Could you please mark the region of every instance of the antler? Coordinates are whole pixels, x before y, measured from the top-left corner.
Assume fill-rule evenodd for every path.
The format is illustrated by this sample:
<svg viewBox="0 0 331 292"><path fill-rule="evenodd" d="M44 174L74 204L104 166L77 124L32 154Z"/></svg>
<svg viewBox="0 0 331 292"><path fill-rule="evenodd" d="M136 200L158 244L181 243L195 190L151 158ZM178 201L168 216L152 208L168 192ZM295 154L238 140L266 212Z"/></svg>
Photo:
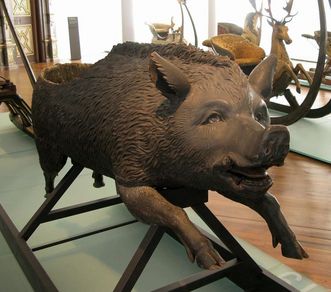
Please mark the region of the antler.
<svg viewBox="0 0 331 292"><path fill-rule="evenodd" d="M293 0L291 0L286 3L286 7L283 8L284 10L288 12L289 15L292 9L293 4Z"/></svg>
<svg viewBox="0 0 331 292"><path fill-rule="evenodd" d="M286 6L282 8L287 12L287 15L283 18L281 22L282 24L286 24L286 23L290 22L297 13L291 15L290 13L291 13L292 8L293 4L293 0L289 0L286 4ZM289 18L288 20L286 19Z"/></svg>
<svg viewBox="0 0 331 292"><path fill-rule="evenodd" d="M256 12L257 10L256 5L256 1L254 0L249 0L249 1L253 7Z"/></svg>
<svg viewBox="0 0 331 292"><path fill-rule="evenodd" d="M265 8L265 10L269 15L270 16L266 15L266 17L270 19L271 21L268 20L269 25L273 26L274 23L278 21L273 17L271 7L271 0L266 1L268 2L268 8Z"/></svg>
<svg viewBox="0 0 331 292"><path fill-rule="evenodd" d="M249 0L250 4L251 4L255 11L256 12L262 14L263 5L263 1L261 1L261 5L259 10L257 9L256 0Z"/></svg>
<svg viewBox="0 0 331 292"><path fill-rule="evenodd" d="M261 5L259 11L258 11L262 16L263 5L263 1L261 1Z"/></svg>
<svg viewBox="0 0 331 292"><path fill-rule="evenodd" d="M271 20L271 23L268 19L268 22L272 27L275 22L280 24L284 25L292 20L293 18L297 13L293 14L291 14L291 12L293 4L293 0L290 0L286 2L286 6L282 8L287 12L287 15L280 21L278 21L273 17L271 7L271 0L268 0L268 8L264 8L266 9L264 10L270 14L265 16Z"/></svg>

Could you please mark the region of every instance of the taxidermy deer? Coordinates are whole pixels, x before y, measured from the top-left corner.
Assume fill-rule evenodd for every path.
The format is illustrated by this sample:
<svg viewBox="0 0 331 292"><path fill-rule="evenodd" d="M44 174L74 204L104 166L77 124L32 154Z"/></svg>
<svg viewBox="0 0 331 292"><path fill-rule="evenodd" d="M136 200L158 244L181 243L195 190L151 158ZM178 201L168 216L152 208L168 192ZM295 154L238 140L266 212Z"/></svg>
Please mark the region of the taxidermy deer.
<svg viewBox="0 0 331 292"><path fill-rule="evenodd" d="M289 0L286 5L283 9L288 13L280 22L273 17L271 7L271 0L268 0L268 8L264 9L270 14L267 16L269 25L271 25L273 30L272 33L272 38L271 49L270 54L274 54L278 58L277 66L275 72L273 86L273 91L271 96L276 96L284 94L284 93L291 81L294 81L296 87L296 91L299 93L301 92L301 88L300 83L298 79L298 74L301 72L311 86L312 80L311 78L301 63L298 64L294 67L290 59L286 50L285 44L290 44L292 41L288 33L288 28L286 24L292 20L295 14L291 15L291 11L293 4L293 0Z"/></svg>

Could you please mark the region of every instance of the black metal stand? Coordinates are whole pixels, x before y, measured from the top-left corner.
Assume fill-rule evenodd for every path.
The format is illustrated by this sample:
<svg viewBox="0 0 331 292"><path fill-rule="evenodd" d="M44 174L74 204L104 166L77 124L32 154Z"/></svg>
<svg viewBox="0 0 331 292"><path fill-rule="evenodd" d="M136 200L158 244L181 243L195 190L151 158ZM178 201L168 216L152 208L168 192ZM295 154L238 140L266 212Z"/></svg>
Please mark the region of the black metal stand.
<svg viewBox="0 0 331 292"><path fill-rule="evenodd" d="M212 242L215 248L226 262L223 267L216 270L204 270L154 291L188 291L196 289L220 279L226 277L246 291L298 291L285 282L277 278L259 266L255 262L204 204L208 199L208 191L203 191L184 188L182 189L164 189L160 190L163 196L171 202L181 207L191 207L211 229L218 238L212 236L201 230ZM63 208L52 210L55 205L84 168L78 165L73 165L67 173L22 230L18 231L0 204L0 229L17 260L31 285L35 291L58 291L56 287L36 258L33 252L67 242L137 222L137 220L131 220L124 223L53 242L32 248L28 246L27 241L36 230L40 224L59 219L122 203L121 199L117 196L92 201ZM113 291L131 291L165 232L178 241L176 235L169 229L152 224Z"/></svg>

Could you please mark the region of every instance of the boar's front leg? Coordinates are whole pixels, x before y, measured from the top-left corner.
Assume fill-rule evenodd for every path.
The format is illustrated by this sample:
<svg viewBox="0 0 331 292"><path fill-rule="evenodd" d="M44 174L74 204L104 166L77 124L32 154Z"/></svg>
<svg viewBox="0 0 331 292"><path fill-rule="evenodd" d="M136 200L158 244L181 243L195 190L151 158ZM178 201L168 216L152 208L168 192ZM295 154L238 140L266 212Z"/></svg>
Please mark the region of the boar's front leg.
<svg viewBox="0 0 331 292"><path fill-rule="evenodd" d="M280 209L280 206L276 198L271 194L267 192L267 193L261 196L256 195L250 196L248 195L244 197L238 195L236 196L226 196L229 198L236 201L246 205L254 210L262 216L266 221L270 231L272 235L272 239L273 245L275 248L280 242L283 256L297 259L308 258L308 255L297 240L295 234L290 228L285 218Z"/></svg>
<svg viewBox="0 0 331 292"><path fill-rule="evenodd" d="M131 213L138 219L148 224L155 224L167 227L174 231L185 247L189 258L193 263L194 259L201 268L210 269L215 269L223 265L225 261L221 258L208 239L204 236L200 232L189 219L187 215L183 209L174 205L169 202L158 192L153 188L148 186L134 187L125 187L117 184L117 189L123 201Z"/></svg>

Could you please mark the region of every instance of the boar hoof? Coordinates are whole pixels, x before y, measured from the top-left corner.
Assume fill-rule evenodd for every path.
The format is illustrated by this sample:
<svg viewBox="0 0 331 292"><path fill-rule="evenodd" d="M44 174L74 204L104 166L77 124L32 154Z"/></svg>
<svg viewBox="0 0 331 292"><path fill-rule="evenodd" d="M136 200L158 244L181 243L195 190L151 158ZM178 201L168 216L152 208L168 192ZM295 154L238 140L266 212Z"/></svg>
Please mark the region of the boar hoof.
<svg viewBox="0 0 331 292"><path fill-rule="evenodd" d="M309 256L298 241L295 239L289 242L283 243L282 244L281 248L283 256L290 258L299 259L308 258Z"/></svg>
<svg viewBox="0 0 331 292"><path fill-rule="evenodd" d="M101 187L105 186L105 184L102 180L101 182L99 181L94 181L93 186L93 187L97 188L101 188Z"/></svg>
<svg viewBox="0 0 331 292"><path fill-rule="evenodd" d="M47 199L54 189L55 188L47 188L46 186L45 190L46 194L45 192L44 198L46 198Z"/></svg>
<svg viewBox="0 0 331 292"><path fill-rule="evenodd" d="M93 186L96 188L100 188L104 186L105 186L105 184L103 180L103 176L102 175L95 172L93 172L92 177L93 179L94 177L94 181Z"/></svg>
<svg viewBox="0 0 331 292"><path fill-rule="evenodd" d="M208 240L208 244L203 246L196 254L195 257L197 263L200 268L212 270L217 269L224 265L225 261L221 258L217 251L213 248L210 242Z"/></svg>

